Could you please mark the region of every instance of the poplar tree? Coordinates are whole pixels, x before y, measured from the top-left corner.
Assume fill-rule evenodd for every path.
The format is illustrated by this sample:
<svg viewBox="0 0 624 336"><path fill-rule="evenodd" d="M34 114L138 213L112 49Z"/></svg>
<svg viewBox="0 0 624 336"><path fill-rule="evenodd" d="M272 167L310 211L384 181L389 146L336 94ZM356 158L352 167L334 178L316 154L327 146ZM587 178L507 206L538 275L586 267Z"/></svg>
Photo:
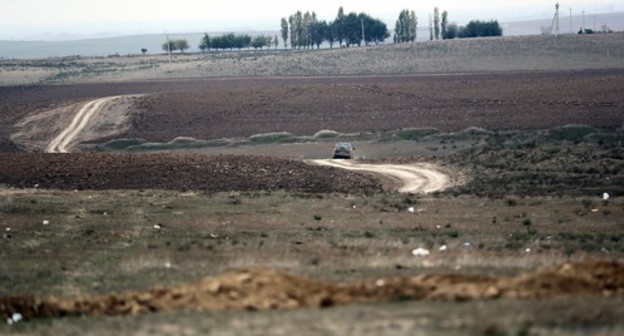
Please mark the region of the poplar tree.
<svg viewBox="0 0 624 336"><path fill-rule="evenodd" d="M447 11L443 11L442 13L441 20L441 33L442 39L446 39L447 38L448 24L448 13Z"/></svg>
<svg viewBox="0 0 624 336"><path fill-rule="evenodd" d="M289 30L288 27L288 22L286 18L282 18L281 21L281 36L284 42L284 48L287 49L287 42Z"/></svg>
<svg viewBox="0 0 624 336"><path fill-rule="evenodd" d="M434 30L434 35L436 40L439 40L440 38L440 15L438 7L435 7L434 10L433 18Z"/></svg>

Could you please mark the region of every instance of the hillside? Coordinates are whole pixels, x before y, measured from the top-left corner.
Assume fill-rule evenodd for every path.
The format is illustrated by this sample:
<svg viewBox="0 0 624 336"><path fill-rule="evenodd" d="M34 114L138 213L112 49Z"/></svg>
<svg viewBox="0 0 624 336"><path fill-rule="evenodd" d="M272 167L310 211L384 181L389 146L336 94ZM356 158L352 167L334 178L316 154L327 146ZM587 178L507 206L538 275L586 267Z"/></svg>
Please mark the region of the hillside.
<svg viewBox="0 0 624 336"><path fill-rule="evenodd" d="M323 76L356 75L394 75L467 72L535 71L624 68L624 34L606 34L602 35L569 35L556 37L532 36L436 41L411 44L371 46L364 48L312 50L308 51L276 50L266 51L232 51L177 55L170 60L166 55L94 58L74 57L33 60L0 60L0 85L56 84L135 81L140 80L221 77Z"/></svg>

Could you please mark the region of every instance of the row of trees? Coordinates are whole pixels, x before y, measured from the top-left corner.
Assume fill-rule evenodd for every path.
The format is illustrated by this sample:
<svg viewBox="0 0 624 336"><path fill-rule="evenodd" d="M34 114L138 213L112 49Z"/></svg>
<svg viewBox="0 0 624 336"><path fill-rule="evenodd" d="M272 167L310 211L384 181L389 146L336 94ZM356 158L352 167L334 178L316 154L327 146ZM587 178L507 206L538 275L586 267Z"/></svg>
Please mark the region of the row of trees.
<svg viewBox="0 0 624 336"><path fill-rule="evenodd" d="M187 40L185 39L174 39L172 40L168 40L164 43L162 45L162 50L166 51L167 52L173 52L179 49L181 53L185 52L183 51L190 48L190 47ZM147 52L147 50L144 51L142 50L143 53Z"/></svg>
<svg viewBox="0 0 624 336"><path fill-rule="evenodd" d="M455 24L450 24L447 29L445 33L445 39L462 38L489 37L492 36L502 36L503 32L502 28L497 20L485 21L474 20L469 22L466 26L458 26Z"/></svg>
<svg viewBox="0 0 624 336"><path fill-rule="evenodd" d="M290 47L294 49L311 48L315 46L319 48L324 41L328 42L331 49L337 41L340 47L345 46L357 45L373 43L377 44L383 42L390 34L385 23L364 13L358 14L354 12L345 15L343 7L340 7L336 18L332 21L319 20L315 12L306 12L298 11L287 18L282 18L280 23L281 35L285 48L290 41Z"/></svg>
<svg viewBox="0 0 624 336"><path fill-rule="evenodd" d="M332 22L318 19L315 12L304 12L298 11L287 18L282 18L280 24L282 40L286 49L290 41L290 47L294 49L319 47L326 40L332 49L336 41L340 47L373 43L377 44L385 41L390 35L385 23L364 13L358 14L354 12L346 14L341 6L336 17ZM440 13L439 8L435 7L432 15L429 15L429 22L430 40L495 36L502 36L502 29L497 21L471 21L465 26L459 26L455 23L449 23L447 10ZM199 46L202 51L251 48L260 49L273 46L277 48L279 43L278 36L259 35L254 37L246 34L237 35L233 33L212 37L206 33L201 40ZM393 38L395 43L413 42L417 40L418 19L414 10L403 9L400 13L395 25ZM178 50L182 52L190 47L186 39L175 39L166 41L162 46L163 50L172 52Z"/></svg>
<svg viewBox="0 0 624 336"><path fill-rule="evenodd" d="M429 16L429 35L430 40L479 37L494 36L502 36L502 29L497 20L487 21L471 21L465 26L459 26L455 23L449 23L449 18L447 10L440 13L439 7L435 7L432 15ZM414 42L417 38L418 19L414 11L410 11L405 8L399 15L395 25L394 36L394 42L399 43Z"/></svg>
<svg viewBox="0 0 624 336"><path fill-rule="evenodd" d="M219 49L223 50L228 49L238 49L249 48L262 49L265 47L269 48L274 45L277 48L279 41L277 36L274 37L265 35L258 35L254 37L246 34L236 35L238 34L231 33L213 37L205 33L200 42L199 47L202 52L209 51L212 49Z"/></svg>

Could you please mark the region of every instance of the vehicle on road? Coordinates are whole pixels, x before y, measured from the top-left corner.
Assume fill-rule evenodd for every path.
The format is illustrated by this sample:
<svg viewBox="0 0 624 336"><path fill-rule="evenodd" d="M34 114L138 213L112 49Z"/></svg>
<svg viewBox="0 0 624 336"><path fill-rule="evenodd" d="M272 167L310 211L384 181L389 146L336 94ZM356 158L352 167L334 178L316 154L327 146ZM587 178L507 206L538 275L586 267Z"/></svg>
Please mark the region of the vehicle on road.
<svg viewBox="0 0 624 336"><path fill-rule="evenodd" d="M336 159L352 159L354 154L355 148L351 143L338 142L334 147L333 152L333 158Z"/></svg>

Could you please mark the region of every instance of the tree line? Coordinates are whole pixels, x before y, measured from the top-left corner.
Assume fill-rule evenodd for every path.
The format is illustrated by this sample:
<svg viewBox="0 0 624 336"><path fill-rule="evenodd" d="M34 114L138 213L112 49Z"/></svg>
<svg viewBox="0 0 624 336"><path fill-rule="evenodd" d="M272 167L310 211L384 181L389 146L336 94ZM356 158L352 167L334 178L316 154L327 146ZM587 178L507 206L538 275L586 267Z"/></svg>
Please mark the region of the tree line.
<svg viewBox="0 0 624 336"><path fill-rule="evenodd" d="M318 49L323 42L327 42L332 49L337 42L339 47L361 46L363 44L382 43L391 35L385 23L365 13L352 12L345 14L344 7L340 7L334 21L319 20L315 12L307 12L298 11L287 17L282 18L280 22L280 34L286 49L290 42L290 49L309 49L314 47ZM502 36L503 31L497 20L486 21L472 20L465 26L459 26L453 22L449 22L449 13L445 11L440 12L439 7L434 7L433 11L429 16L429 40L498 36ZM253 37L247 34L239 34L230 33L219 36L211 36L205 33L199 44L200 51L253 48L258 49L278 47L279 39L277 35L273 36L259 35ZM400 12L394 28L393 43L406 43L416 41L419 21L414 10L405 9ZM172 52L178 50L182 53L190 47L186 39L175 39L166 41L162 46L163 51Z"/></svg>
<svg viewBox="0 0 624 336"><path fill-rule="evenodd" d="M328 42L331 49L336 42L341 47L349 47L353 45L357 45L373 43L377 44L383 42L390 34L385 23L380 20L365 13L360 13L352 12L345 14L343 7L340 7L336 17L333 21L319 20L315 12L307 12L298 11L287 18L282 18L280 23L281 35L285 48L287 47L289 41L291 49L307 49L316 46L318 49L323 42Z"/></svg>
<svg viewBox="0 0 624 336"><path fill-rule="evenodd" d="M224 35L211 37L207 32L202 38L200 42L199 47L202 52L209 51L213 49L219 49L223 50L228 49L242 49L247 48L262 49L266 47L269 48L274 45L277 48L279 41L277 36L258 35L253 37L247 34L239 34L229 33Z"/></svg>
<svg viewBox="0 0 624 336"><path fill-rule="evenodd" d="M433 13L429 17L429 39L432 40L462 38L468 38L494 36L502 36L503 30L497 20L486 21L472 20L465 26L459 26L453 22L449 22L449 14L446 10L440 13L439 7L434 7ZM404 9L400 13L395 25L394 36L393 38L395 43L399 43L414 42L417 38L418 18L413 10Z"/></svg>

